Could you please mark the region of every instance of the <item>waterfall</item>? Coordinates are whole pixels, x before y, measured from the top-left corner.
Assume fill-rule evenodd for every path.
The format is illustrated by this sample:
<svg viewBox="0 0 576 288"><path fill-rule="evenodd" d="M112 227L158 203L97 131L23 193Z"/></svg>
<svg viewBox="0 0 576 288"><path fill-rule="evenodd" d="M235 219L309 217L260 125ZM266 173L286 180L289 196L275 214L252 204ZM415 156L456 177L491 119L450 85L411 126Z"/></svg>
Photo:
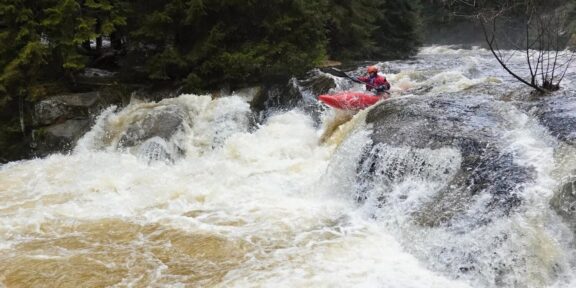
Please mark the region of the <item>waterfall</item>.
<svg viewBox="0 0 576 288"><path fill-rule="evenodd" d="M292 79L289 85L304 97L293 109L270 109L260 122L248 103L253 97L234 94L217 97L187 94L157 102L137 103L103 110L91 130L79 140L73 152L6 164L0 167L0 287L14 287L296 287L573 287L576 283L576 260L571 206L575 152L570 124L574 117L573 82L559 94L543 100L527 101L529 93L512 81L492 60L490 52L479 48L465 49L444 46L424 48L415 59L377 63L393 86L392 98L357 113L339 112L316 104L305 79ZM308 77L322 77L335 82L329 92L365 89L361 86L315 69ZM348 73L355 75L363 73L363 66Z"/></svg>

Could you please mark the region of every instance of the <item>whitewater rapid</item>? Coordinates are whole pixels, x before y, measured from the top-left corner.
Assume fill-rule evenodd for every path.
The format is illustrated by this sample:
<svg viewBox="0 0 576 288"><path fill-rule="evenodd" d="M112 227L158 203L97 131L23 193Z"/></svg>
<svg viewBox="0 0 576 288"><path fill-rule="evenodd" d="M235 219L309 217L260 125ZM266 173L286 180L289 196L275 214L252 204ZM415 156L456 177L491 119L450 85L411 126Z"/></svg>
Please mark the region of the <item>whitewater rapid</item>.
<svg viewBox="0 0 576 288"><path fill-rule="evenodd" d="M23 285L32 287L52 278L49 273L61 274L54 283L54 287L77 287L86 281L96 286L202 286L349 287L353 286L418 287L466 287L461 283L445 278L425 269L377 224L359 214L348 195L329 188L349 184L325 174L337 148L319 144L319 132L308 115L295 111L290 111L273 116L253 133L245 132L231 135L221 147L201 155L190 156L172 165L161 162L150 165L133 154L111 151L93 151L81 149L70 155L57 155L3 166L0 174L1 190L0 224L2 281L7 287ZM359 153L345 153L341 151L336 158L343 162L354 163ZM198 96L188 95L175 100L198 102Z"/></svg>
<svg viewBox="0 0 576 288"><path fill-rule="evenodd" d="M494 287L503 285L483 279L460 277L439 267L451 259L431 259L430 246L440 246L451 241L450 235L411 223L404 215L418 203L426 201L435 184L447 176L431 172L391 192L399 195L409 193L410 197L392 205L398 210L375 210L369 205L359 205L353 193L363 145L370 142L371 127L364 122L367 111L362 111L326 137L325 130L338 115L330 109L323 110L321 126L302 110L276 111L255 127L239 116L250 110L244 97L234 96L214 99L200 95L183 95L156 103L134 103L123 109L110 108L102 113L91 131L82 138L73 153L4 164L0 170L0 286L9 287L390 287ZM567 254L572 235L547 208L556 180L554 147L558 144L535 120L517 110L505 110L512 129L506 134L507 148L520 155L519 159L537 167L535 183L529 193L531 210L485 229L508 229L514 227L527 238L514 239L522 249L540 249L539 257L526 266L532 270L512 277L539 277L558 263L570 268L575 257ZM398 71L388 73L389 80L395 84L394 97L418 97L419 93L437 94L462 91L482 85L497 89L506 76L492 68L487 72L488 51L460 50L436 47L424 49L417 64L405 62L380 63L384 66L394 66ZM170 152L186 150L184 157L173 161L147 161L140 150L119 149L120 135L129 122L166 105L184 106L191 120L169 143L159 142ZM418 157L437 156L433 162L441 168L461 162L459 151L447 149L439 151L425 150L415 152L399 147L389 150L391 157L413 152ZM568 287L575 282L571 272L558 270L558 279L524 279L517 283L533 283L535 287ZM483 249L484 229L453 245L469 245L470 249ZM459 64L438 59L437 55L457 55L465 61ZM427 55L435 55L437 63L427 62ZM512 251L498 250L494 253L508 253Z"/></svg>

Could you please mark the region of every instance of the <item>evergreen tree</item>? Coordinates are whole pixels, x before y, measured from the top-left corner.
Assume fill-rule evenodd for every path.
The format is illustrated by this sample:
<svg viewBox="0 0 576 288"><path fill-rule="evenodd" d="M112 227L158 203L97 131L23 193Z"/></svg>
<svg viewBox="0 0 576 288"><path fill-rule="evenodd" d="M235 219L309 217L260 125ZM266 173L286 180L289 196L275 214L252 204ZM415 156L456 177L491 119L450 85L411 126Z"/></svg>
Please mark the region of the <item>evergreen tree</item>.
<svg viewBox="0 0 576 288"><path fill-rule="evenodd" d="M0 35L0 68L0 105L5 105L14 98L26 96L29 85L35 81L37 77L36 73L45 62L50 52L39 28L41 24L39 20L43 12L41 8L45 2L29 0L15 0L0 6L0 18L2 18L2 28Z"/></svg>
<svg viewBox="0 0 576 288"><path fill-rule="evenodd" d="M331 56L340 59L362 60L400 58L409 56L414 54L420 44L420 24L419 20L420 6L418 0L333 0L331 4L330 17L327 23L330 42L329 50Z"/></svg>
<svg viewBox="0 0 576 288"><path fill-rule="evenodd" d="M112 40L114 49L125 52L120 58L123 75L132 75L144 70L144 79L176 81L184 80L190 88L209 88L223 82L234 84L257 81L270 77L300 73L314 66L329 54L332 58L357 59L373 59L381 57L397 57L409 55L418 43L416 14L418 7L410 0L260 0L246 1L224 0L142 0L138 1L106 0L11 0L6 4L0 5L1 25L0 39L9 44L0 47L0 92L5 103L10 95L24 95L33 100L48 92L40 82L64 80L73 85L77 73L89 65L97 65L96 60L103 54L102 39L107 36Z"/></svg>
<svg viewBox="0 0 576 288"><path fill-rule="evenodd" d="M3 27L0 33L0 41L6 44L0 48L0 94L4 102L16 96L27 97L32 100L42 96L44 92L41 86L36 86L39 82L66 80L73 81L76 73L80 71L89 63L90 55L79 48L81 44L114 32L117 26L125 25L125 19L121 14L122 10L114 6L112 2L106 1L83 0L79 1L71 0L12 0L0 6L0 15L3 20Z"/></svg>
<svg viewBox="0 0 576 288"><path fill-rule="evenodd" d="M374 55L378 57L392 59L403 58L410 56L416 53L421 44L421 33L420 28L422 23L419 20L421 8L418 1L414 0L386 0L386 2L380 5L379 10L383 11L382 16L377 20L378 28L373 33L378 49Z"/></svg>
<svg viewBox="0 0 576 288"><path fill-rule="evenodd" d="M26 124L25 106L26 102L35 101L53 92L51 86L59 87L58 82L73 82L75 74L84 68L90 58L79 49L80 44L114 31L116 25L124 25L124 19L118 9L106 0L99 1L91 0L82 1L66 0L9 0L0 4L0 70L0 120L2 124L0 131L0 149L8 154L23 148L19 140L22 139Z"/></svg>
<svg viewBox="0 0 576 288"><path fill-rule="evenodd" d="M324 18L322 11L325 6L325 0L302 1L270 0L262 0L242 2L229 0L156 1L152 0L135 3L131 19L133 29L129 36L131 45L132 57L142 56L146 70L152 79L165 80L186 78L186 83L192 88L206 88L221 82L239 83L257 80L268 75L286 75L302 72L312 67L324 57L326 37L322 29Z"/></svg>
<svg viewBox="0 0 576 288"><path fill-rule="evenodd" d="M376 21L383 16L379 9L378 10L381 0L332 0L330 4L329 17L327 24L327 28L329 35L329 52L331 56L337 59L367 59L372 58L378 49L373 34L378 28Z"/></svg>

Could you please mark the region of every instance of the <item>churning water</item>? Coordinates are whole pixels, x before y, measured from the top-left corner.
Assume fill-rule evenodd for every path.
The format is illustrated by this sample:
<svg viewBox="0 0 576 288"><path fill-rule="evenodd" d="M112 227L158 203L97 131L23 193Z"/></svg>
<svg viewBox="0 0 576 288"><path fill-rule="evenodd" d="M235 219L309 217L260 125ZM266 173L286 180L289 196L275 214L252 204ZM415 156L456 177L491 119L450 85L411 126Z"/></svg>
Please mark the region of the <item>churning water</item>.
<svg viewBox="0 0 576 288"><path fill-rule="evenodd" d="M73 153L5 164L0 169L0 286L11 287L575 287L573 233L548 206L559 180L576 167L573 154L556 155L561 145L535 118L510 105L499 112L505 120L502 149L515 155L517 164L532 168L534 177L523 190L524 203L519 212L476 227L467 219L486 212L477 202L469 202L465 214L453 227L435 227L421 224L411 216L433 200L436 191L458 172L463 155L454 148L419 148L378 144L368 152L361 148L371 141L372 127L364 122L368 111L361 111L335 130L330 124L342 116L329 109L324 110L320 127L302 110L276 111L255 128L251 126L248 103L240 96L212 99L208 96L185 95L155 103L134 103L121 110L112 107L102 113L93 128L79 142ZM520 89L497 67L487 51L433 47L424 49L415 60L380 63L395 70L385 71L395 87L393 98L424 97L429 95L504 92ZM146 124L147 115L166 112L186 120L168 140L156 136L137 146L126 148L127 134L143 136L134 123ZM366 183L358 179L380 171L393 176ZM380 161L369 166L362 156L376 153ZM391 167L402 167L402 177L396 177ZM345 83L335 89L362 89Z"/></svg>

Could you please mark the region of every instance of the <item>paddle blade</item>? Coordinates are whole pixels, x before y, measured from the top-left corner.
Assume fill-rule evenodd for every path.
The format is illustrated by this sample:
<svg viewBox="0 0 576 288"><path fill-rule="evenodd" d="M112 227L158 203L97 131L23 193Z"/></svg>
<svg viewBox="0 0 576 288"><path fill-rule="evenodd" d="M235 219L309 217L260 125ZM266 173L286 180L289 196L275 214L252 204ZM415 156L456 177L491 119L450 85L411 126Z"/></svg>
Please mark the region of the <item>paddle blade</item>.
<svg viewBox="0 0 576 288"><path fill-rule="evenodd" d="M328 67L324 72L338 77L342 77L347 78L357 83L364 83L357 79L348 75L344 72L336 68L330 67Z"/></svg>
<svg viewBox="0 0 576 288"><path fill-rule="evenodd" d="M332 67L328 67L324 69L324 72L335 76L339 77L352 78L344 72L336 68Z"/></svg>

